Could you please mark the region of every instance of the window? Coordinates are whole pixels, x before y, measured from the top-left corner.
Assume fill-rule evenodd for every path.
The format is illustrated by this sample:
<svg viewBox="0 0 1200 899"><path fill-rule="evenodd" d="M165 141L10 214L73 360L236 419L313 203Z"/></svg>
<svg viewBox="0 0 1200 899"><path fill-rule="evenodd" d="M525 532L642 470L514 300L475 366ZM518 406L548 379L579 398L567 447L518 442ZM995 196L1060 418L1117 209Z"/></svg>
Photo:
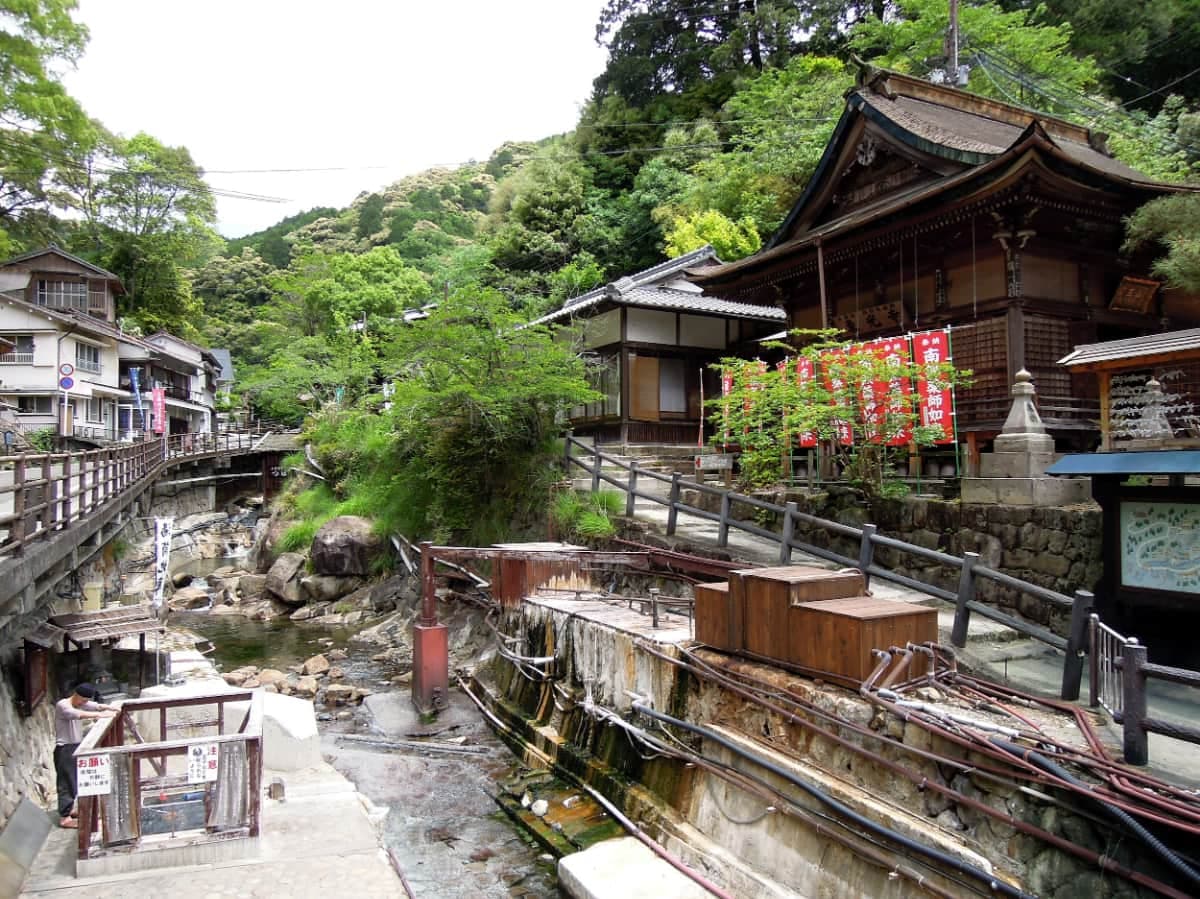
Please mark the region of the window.
<svg viewBox="0 0 1200 899"><path fill-rule="evenodd" d="M52 397L48 396L21 396L17 397L18 414L27 414L50 415L53 411Z"/></svg>
<svg viewBox="0 0 1200 899"><path fill-rule="evenodd" d="M76 360L75 364L76 368L80 370L97 374L101 373L100 352L100 348L82 343L76 343Z"/></svg>
<svg viewBox="0 0 1200 899"><path fill-rule="evenodd" d="M86 311L88 302L88 289L86 283L70 281L59 281L40 279L36 283L36 304L57 309L77 309L81 311Z"/></svg>
<svg viewBox="0 0 1200 899"><path fill-rule="evenodd" d="M101 422L104 420L103 411L103 402L101 398L95 397L87 399L86 414L86 419L90 422Z"/></svg>
<svg viewBox="0 0 1200 899"><path fill-rule="evenodd" d="M11 352L0 354L0 363L17 364L32 364L33 360L34 344L32 335L10 335L6 338L15 345Z"/></svg>

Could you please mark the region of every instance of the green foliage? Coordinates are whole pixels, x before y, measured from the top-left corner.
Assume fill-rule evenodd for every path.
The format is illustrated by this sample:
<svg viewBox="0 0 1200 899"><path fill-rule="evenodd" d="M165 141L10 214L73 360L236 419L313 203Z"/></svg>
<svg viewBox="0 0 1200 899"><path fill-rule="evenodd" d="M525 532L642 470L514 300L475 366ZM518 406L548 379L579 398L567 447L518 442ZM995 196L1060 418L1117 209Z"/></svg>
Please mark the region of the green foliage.
<svg viewBox="0 0 1200 899"><path fill-rule="evenodd" d="M1147 247L1166 251L1153 263L1152 272L1166 281L1169 286L1192 292L1200 292L1200 195L1187 193L1157 198L1142 207L1126 220L1126 241L1123 249L1129 253Z"/></svg>
<svg viewBox="0 0 1200 899"><path fill-rule="evenodd" d="M615 527L607 516L601 511L594 509L585 509L580 516L575 526L575 533L583 539L592 540L604 539L613 536L616 532Z"/></svg>
<svg viewBox="0 0 1200 899"><path fill-rule="evenodd" d="M582 541L607 539L617 532L610 518L623 514L624 500L621 494L613 491L600 491L596 493L582 494L573 490L556 492L551 503L550 516L555 528L564 538Z"/></svg>
<svg viewBox="0 0 1200 899"><path fill-rule="evenodd" d="M916 389L905 395L896 386L884 396L875 391L878 383L893 385L923 377L936 384L958 386L966 384L970 375L947 364L929 365L866 353L850 352L835 330L791 332L794 341L805 345L792 356L808 359L817 375L807 379L799 377L793 364L785 374L756 360L728 358L715 367L733 376L733 393L708 401L716 444L736 444L740 450L741 477L750 487L765 487L780 482L789 471L791 450L800 434L811 434L827 443L838 456L844 476L870 496L882 495L895 477L893 458L907 453L907 448L887 446L891 436L911 429L913 443L927 446L943 435L942 428L919 425Z"/></svg>
<svg viewBox="0 0 1200 899"><path fill-rule="evenodd" d="M291 233L317 220L336 216L339 210L329 207L319 207L285 218L275 225L263 230L238 238L228 240L224 255L231 260L244 256L244 252L248 249L274 268L286 268L290 261L292 248L287 238Z"/></svg>
<svg viewBox="0 0 1200 899"><path fill-rule="evenodd" d="M323 522L311 519L296 523L288 528L279 539L278 547L283 552L307 552L311 546L316 533Z"/></svg>
<svg viewBox="0 0 1200 899"><path fill-rule="evenodd" d="M46 453L53 451L56 434L54 428L41 428L25 434L26 438L34 449L39 452Z"/></svg>
<svg viewBox="0 0 1200 899"><path fill-rule="evenodd" d="M762 245L754 222L748 217L734 223L717 210L709 210L677 219L666 237L666 251L668 256L673 258L711 244L721 260L730 261L742 258L756 252Z"/></svg>

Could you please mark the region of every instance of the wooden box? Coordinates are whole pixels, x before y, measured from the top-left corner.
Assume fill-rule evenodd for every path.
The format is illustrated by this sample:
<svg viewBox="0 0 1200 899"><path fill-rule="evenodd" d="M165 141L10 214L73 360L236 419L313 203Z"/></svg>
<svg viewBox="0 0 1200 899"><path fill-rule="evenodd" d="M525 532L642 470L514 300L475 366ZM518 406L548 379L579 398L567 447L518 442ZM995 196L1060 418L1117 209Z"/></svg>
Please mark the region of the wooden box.
<svg viewBox="0 0 1200 899"><path fill-rule="evenodd" d="M734 615L730 585L727 581L695 585L693 591L695 602L695 636L698 641L716 649L729 652L738 651L742 648L741 629L742 624L740 614Z"/></svg>
<svg viewBox="0 0 1200 899"><path fill-rule="evenodd" d="M791 633L793 641L789 652L790 660L803 667L838 675L860 682L866 679L876 666L870 650L936 641L938 635L936 608L864 597L803 603L794 608L795 618ZM919 676L925 671L925 656L916 655L904 678Z"/></svg>
<svg viewBox="0 0 1200 899"><path fill-rule="evenodd" d="M808 566L784 566L733 572L730 579L733 613L742 617L743 647L747 652L774 659L790 660L791 631L795 626L792 608L803 603L862 595L864 591L863 577L856 571L834 571Z"/></svg>

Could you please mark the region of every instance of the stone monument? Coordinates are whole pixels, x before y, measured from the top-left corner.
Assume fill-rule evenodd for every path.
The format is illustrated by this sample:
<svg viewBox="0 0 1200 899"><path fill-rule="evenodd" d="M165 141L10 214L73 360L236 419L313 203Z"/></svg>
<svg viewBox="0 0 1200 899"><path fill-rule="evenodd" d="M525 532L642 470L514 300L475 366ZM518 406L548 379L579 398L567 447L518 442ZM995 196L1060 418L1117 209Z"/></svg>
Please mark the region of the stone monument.
<svg viewBox="0 0 1200 899"><path fill-rule="evenodd" d="M1046 476L1045 471L1055 459L1054 441L1046 430L1034 403L1035 390L1030 373L1022 368L1016 375L1012 389L1013 403L1001 432L994 440L992 452L981 454L980 477L969 477L962 480L961 498L963 503L985 503L1030 506L1058 506L1089 501L1090 485L1088 478L1066 478Z"/></svg>

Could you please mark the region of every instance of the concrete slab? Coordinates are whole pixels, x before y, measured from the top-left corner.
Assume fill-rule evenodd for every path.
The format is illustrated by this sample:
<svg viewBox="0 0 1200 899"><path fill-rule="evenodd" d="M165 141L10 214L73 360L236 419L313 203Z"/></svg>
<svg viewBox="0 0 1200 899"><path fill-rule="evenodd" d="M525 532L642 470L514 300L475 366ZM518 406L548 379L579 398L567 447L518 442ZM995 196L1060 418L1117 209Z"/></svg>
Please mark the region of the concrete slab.
<svg viewBox="0 0 1200 899"><path fill-rule="evenodd" d="M50 814L34 805L26 796L22 798L0 835L0 897L16 896L32 864L52 827Z"/></svg>
<svg viewBox="0 0 1200 899"><path fill-rule="evenodd" d="M73 873L76 832L54 829L36 859L20 896L26 899L94 899L98 896L169 896L173 899L205 899L209 897L324 897L340 895L351 889L357 899L382 899L404 894L402 887L378 842L378 837L362 798L349 782L325 763L300 772L264 771L266 783L278 775L287 782L287 799L280 802L263 799L263 830L256 857L131 873L116 873L98 877L76 878Z"/></svg>
<svg viewBox="0 0 1200 899"><path fill-rule="evenodd" d="M563 857L558 864L560 887L573 899L660 899L667 896L676 899L708 899L709 893L632 836L600 842L586 850Z"/></svg>

